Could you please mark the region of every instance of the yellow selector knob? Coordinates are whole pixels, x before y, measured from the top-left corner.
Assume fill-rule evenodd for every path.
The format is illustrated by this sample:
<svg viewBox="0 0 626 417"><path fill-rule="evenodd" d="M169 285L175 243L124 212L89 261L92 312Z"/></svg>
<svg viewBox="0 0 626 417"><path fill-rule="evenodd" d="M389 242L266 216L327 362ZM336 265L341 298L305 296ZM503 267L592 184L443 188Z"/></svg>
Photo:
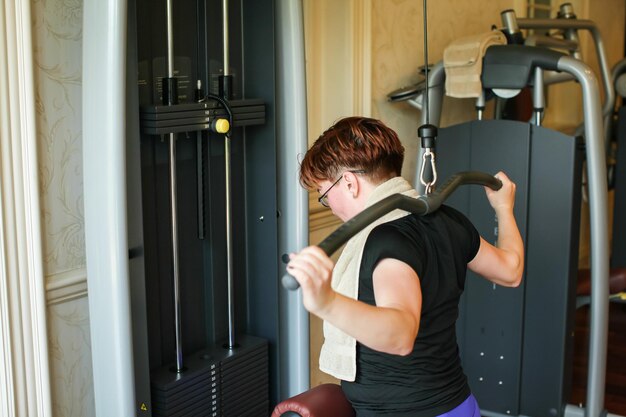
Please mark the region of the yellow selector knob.
<svg viewBox="0 0 626 417"><path fill-rule="evenodd" d="M214 130L215 132L224 134L228 132L230 128L230 124L228 120L220 118L221 119L217 119L214 123Z"/></svg>

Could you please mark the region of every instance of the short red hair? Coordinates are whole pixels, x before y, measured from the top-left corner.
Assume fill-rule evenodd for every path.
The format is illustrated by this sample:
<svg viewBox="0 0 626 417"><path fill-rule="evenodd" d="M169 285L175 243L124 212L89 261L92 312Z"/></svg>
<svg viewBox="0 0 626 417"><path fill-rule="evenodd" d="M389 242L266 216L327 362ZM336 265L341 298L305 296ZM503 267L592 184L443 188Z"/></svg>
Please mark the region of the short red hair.
<svg viewBox="0 0 626 417"><path fill-rule="evenodd" d="M404 149L396 133L379 120L362 117L346 117L338 121L321 135L307 152L302 162L300 172L300 182L306 189L315 189L319 183L326 180L333 181L345 170L364 170L372 182L377 183L401 175L404 156Z"/></svg>

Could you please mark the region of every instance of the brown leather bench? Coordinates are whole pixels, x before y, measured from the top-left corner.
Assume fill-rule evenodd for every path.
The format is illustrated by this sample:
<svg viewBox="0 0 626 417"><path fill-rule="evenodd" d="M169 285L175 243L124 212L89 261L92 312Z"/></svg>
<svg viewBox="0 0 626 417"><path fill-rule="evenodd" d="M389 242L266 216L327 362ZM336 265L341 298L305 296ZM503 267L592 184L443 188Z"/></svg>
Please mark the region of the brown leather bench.
<svg viewBox="0 0 626 417"><path fill-rule="evenodd" d="M335 384L322 384L307 391L283 401L276 406L271 417L277 417L281 416L285 413L292 412L304 417L355 417L356 413L349 402L344 395L339 385Z"/></svg>

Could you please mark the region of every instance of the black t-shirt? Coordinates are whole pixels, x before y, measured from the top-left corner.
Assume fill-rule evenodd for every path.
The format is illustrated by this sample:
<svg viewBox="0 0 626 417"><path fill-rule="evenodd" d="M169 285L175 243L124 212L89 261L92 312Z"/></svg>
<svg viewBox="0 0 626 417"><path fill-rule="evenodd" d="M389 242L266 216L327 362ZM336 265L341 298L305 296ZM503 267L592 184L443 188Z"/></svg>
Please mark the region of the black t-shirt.
<svg viewBox="0 0 626 417"><path fill-rule="evenodd" d="M460 362L455 329L459 300L464 288L467 265L475 256L480 246L480 237L475 228L465 216L448 206L442 206L438 211L426 216L411 215L378 226L372 230L366 242L360 267L358 299L371 305L375 305L372 274L379 261L388 258L398 259L412 267L420 279L422 302L420 325L412 353L407 356L393 355L375 351L357 342L357 373L355 382L342 381L342 388L360 417L388 416L403 417L433 417L451 410L463 402L471 393Z"/></svg>

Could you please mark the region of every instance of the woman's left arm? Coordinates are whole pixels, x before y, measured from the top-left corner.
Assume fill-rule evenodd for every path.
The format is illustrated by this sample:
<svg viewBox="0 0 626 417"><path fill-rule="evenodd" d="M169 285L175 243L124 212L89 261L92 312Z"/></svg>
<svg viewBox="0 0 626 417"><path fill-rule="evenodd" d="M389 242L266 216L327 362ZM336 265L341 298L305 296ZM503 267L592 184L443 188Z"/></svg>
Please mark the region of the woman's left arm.
<svg viewBox="0 0 626 417"><path fill-rule="evenodd" d="M417 273L407 264L399 260L388 258L379 262L373 272L373 282L376 307L344 296L334 291L330 286L333 263L319 247L310 247L292 256L289 266L289 271L299 282L303 291L303 302L307 310L355 338L356 340L374 350L397 355L407 355L412 351L419 328L421 309L421 288Z"/></svg>

